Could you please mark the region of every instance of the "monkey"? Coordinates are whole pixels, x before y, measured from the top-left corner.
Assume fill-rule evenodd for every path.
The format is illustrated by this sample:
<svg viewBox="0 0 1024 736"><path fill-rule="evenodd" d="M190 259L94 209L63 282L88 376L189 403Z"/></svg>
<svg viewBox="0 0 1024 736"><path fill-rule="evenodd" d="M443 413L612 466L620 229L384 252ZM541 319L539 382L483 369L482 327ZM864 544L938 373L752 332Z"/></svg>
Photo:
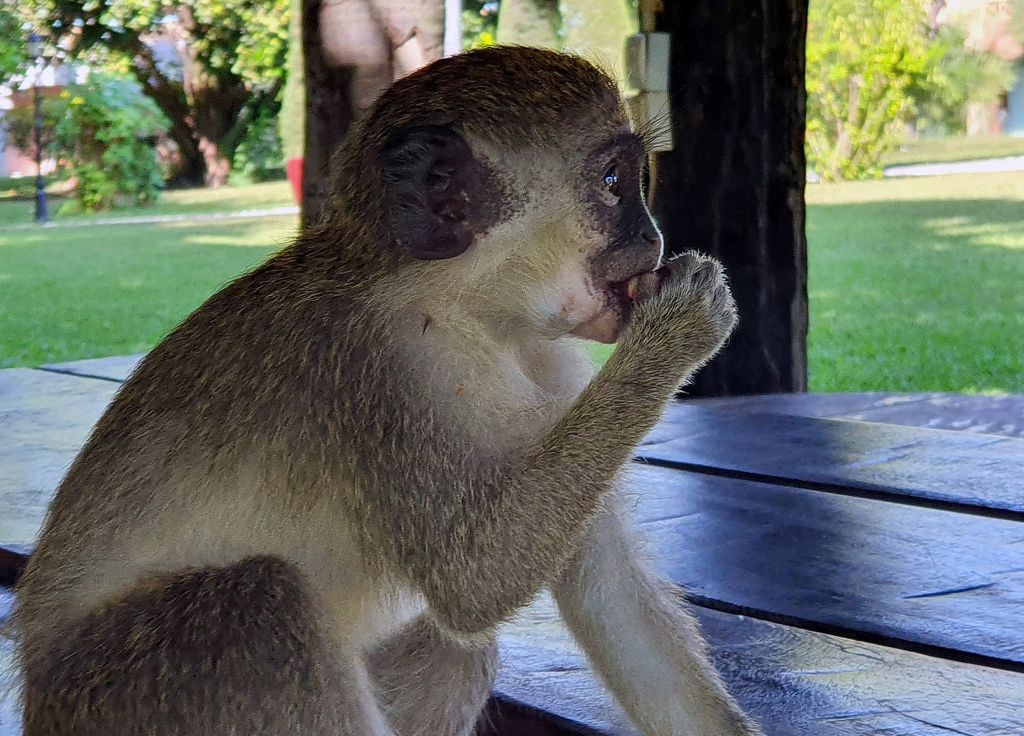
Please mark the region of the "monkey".
<svg viewBox="0 0 1024 736"><path fill-rule="evenodd" d="M668 583L647 569L623 506L631 457L680 386L721 348L737 321L736 311L721 264L692 250L665 263L663 240L642 198L643 135L630 125L613 79L580 57L527 47L492 47L436 61L391 85L350 133L331 161L330 198L317 219L270 259L217 292L155 347L122 386L61 482L18 590L15 624L25 736L195 736L213 734L340 736L469 736L496 677L499 627L546 589L596 671L640 731L649 735L752 736L762 733L725 689L709 659L697 624ZM588 344L616 343L606 363L595 369Z"/></svg>

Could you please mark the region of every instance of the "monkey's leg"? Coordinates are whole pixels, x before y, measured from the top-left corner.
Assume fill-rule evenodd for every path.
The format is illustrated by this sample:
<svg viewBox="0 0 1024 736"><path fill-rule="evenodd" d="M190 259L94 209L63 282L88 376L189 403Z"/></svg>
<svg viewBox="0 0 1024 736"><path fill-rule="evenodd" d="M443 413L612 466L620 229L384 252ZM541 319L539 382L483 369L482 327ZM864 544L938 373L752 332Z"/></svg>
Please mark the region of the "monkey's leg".
<svg viewBox="0 0 1024 736"><path fill-rule="evenodd" d="M368 666L379 699L390 724L398 736L470 736L479 718L495 679L498 661L496 644L492 638L481 644L467 644L454 641L442 634L432 622L424 619L416 622L393 638L369 657Z"/></svg>
<svg viewBox="0 0 1024 736"><path fill-rule="evenodd" d="M649 736L750 736L761 733L726 691L708 657L698 623L673 596L670 584L653 576L638 559L636 544L619 514L608 510L597 520L584 545L552 590L563 618L597 671L636 725Z"/></svg>
<svg viewBox="0 0 1024 736"><path fill-rule="evenodd" d="M65 634L58 635L46 655L24 662L24 736L208 736L232 734L251 736L387 736L391 734L371 694L367 675L354 652L350 655L325 633L302 575L292 566L272 558L256 557L219 569L189 571L147 581L119 600L91 614Z"/></svg>

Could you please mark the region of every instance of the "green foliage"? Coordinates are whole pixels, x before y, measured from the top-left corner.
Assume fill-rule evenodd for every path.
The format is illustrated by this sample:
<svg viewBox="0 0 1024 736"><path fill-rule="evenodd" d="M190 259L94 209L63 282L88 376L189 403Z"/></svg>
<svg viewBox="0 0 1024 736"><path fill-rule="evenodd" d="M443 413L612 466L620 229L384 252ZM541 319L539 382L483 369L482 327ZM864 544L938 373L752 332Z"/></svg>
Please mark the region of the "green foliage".
<svg viewBox="0 0 1024 736"><path fill-rule="evenodd" d="M290 0L191 0L187 3L170 5L160 0L23 0L37 16L46 18L54 29L72 29L77 39L77 49L113 52L132 66L138 62L131 57L143 47L141 36L173 30L177 36L185 38L197 64L221 83L230 85L240 81L256 86L283 75Z"/></svg>
<svg viewBox="0 0 1024 736"><path fill-rule="evenodd" d="M302 0L291 0L288 33L288 45L286 53L287 76L285 82L278 122L279 136L285 160L301 157L304 153L305 129L305 80L302 38L302 19L301 14Z"/></svg>
<svg viewBox="0 0 1024 736"><path fill-rule="evenodd" d="M54 109L60 119L55 126L53 147L78 182L77 195L81 209L89 211L120 206L146 204L155 200L162 185L155 149L156 137L166 129L166 120L154 103L144 96L139 86L130 80L94 75L87 84L69 88L58 98L62 108Z"/></svg>
<svg viewBox="0 0 1024 736"><path fill-rule="evenodd" d="M966 34L962 29L947 25L940 32L936 40L939 55L936 63L911 91L917 105L918 115L916 126L921 132L932 134L962 133L965 129L966 110L969 103L994 101L1002 93L1013 86L1015 72L1013 63L996 55L969 49L966 43Z"/></svg>
<svg viewBox="0 0 1024 736"><path fill-rule="evenodd" d="M21 70L26 59L25 34L22 29L20 20L8 5L4 4L0 6L0 84L4 83Z"/></svg>
<svg viewBox="0 0 1024 736"><path fill-rule="evenodd" d="M253 121L260 119L265 107L276 112L285 71L289 0L191 0L187 3L168 4L159 0L21 0L24 12L37 18L72 55L85 58L93 67L99 66L109 73L134 76L171 122L170 132L183 158L184 176L191 180L206 176L207 183L221 184L223 165L206 170L207 157L230 161ZM185 45L188 63L159 58L151 43L162 39Z"/></svg>
<svg viewBox="0 0 1024 736"><path fill-rule="evenodd" d="M249 183L265 181L281 177L284 165L281 139L278 132L276 116L268 110L264 110L257 119L252 122L246 132L246 136L236 148L232 165L231 182L235 183L241 181Z"/></svg>
<svg viewBox="0 0 1024 736"><path fill-rule="evenodd" d="M915 110L913 93L921 87L942 56L943 46L929 42L924 5L918 0L811 0L809 13L807 54L807 142L809 163L824 180L854 179L880 176L879 158L892 145Z"/></svg>
<svg viewBox="0 0 1024 736"><path fill-rule="evenodd" d="M498 8L498 2L485 2L481 0L465 0L461 17L463 40L462 46L465 50L481 48L495 44L497 36Z"/></svg>
<svg viewBox="0 0 1024 736"><path fill-rule="evenodd" d="M36 152L34 130L34 106L22 106L6 112L4 119L7 140L9 144L28 153L30 157L35 158ZM48 97L42 101L42 125L40 131L40 141L44 151L50 151L54 143L55 130L65 111L66 103L61 99Z"/></svg>

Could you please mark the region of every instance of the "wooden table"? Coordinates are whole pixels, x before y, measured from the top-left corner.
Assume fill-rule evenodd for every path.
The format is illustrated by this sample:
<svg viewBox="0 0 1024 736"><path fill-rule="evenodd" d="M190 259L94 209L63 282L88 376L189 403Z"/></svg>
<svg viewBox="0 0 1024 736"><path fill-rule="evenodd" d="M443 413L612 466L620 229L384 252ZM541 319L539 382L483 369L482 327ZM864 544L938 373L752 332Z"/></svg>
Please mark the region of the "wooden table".
<svg viewBox="0 0 1024 736"><path fill-rule="evenodd" d="M850 394L760 397L685 402L673 408L640 449L637 473L642 491L635 513L668 575L687 589L711 642L714 659L731 689L771 736L950 736L1024 736L1024 438L1024 399L940 395ZM11 583L37 532L49 497L73 455L135 361L132 357L0 372L0 582ZM573 734L632 733L621 712L596 683L583 658L557 620L550 600L543 596L502 632L503 667L486 734ZM0 736L18 733L9 704L0 706ZM0 591L0 618L12 597Z"/></svg>

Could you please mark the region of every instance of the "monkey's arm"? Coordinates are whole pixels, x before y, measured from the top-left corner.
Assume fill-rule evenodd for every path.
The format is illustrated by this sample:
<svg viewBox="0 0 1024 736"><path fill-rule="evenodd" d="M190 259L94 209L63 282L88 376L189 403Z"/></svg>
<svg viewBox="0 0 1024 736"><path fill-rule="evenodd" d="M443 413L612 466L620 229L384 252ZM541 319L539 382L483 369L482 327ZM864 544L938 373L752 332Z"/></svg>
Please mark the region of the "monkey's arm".
<svg viewBox="0 0 1024 736"><path fill-rule="evenodd" d="M754 736L762 733L743 713L724 688L708 657L698 624L677 599L669 583L657 578L637 559L636 544L619 513L610 510L602 514L557 583L551 589L564 620L601 677L634 722L647 736L675 736L679 734L700 734L704 736Z"/></svg>
<svg viewBox="0 0 1024 736"><path fill-rule="evenodd" d="M527 603L558 574L640 439L651 429L679 380L677 365L670 376L648 373L634 376L628 361L613 356L565 415L535 445L483 460L470 439L425 407L410 407L389 422L403 422L405 447L425 447L429 438L429 452L398 451L382 458L360 475L376 479L375 490L360 494L373 504L365 521L380 525L374 537L394 546L395 563L422 592L440 625L463 635L489 631Z"/></svg>

